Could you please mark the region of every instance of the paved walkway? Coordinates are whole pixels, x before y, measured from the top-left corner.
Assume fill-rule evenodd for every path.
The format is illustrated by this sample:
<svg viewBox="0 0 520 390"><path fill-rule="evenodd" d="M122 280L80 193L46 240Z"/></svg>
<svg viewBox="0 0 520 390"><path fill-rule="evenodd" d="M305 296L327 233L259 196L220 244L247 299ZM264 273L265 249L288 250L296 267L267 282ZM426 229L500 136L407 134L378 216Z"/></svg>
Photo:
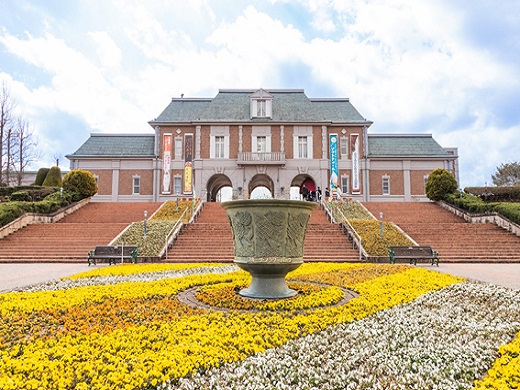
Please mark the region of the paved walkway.
<svg viewBox="0 0 520 390"><path fill-rule="evenodd" d="M22 264L16 263L0 264L0 292L4 292L19 288L25 287L36 284L51 281L66 276L93 269L86 264L68 263L51 263L53 264L41 263Z"/></svg>
<svg viewBox="0 0 520 390"><path fill-rule="evenodd" d="M27 264L9 264L0 264L0 292L4 292L36 284L50 281L95 268L96 266L88 267L87 264L54 263L50 264L39 263ZM485 282L520 290L520 263L496 264L491 264L485 263L479 264L457 263L441 263L439 267L434 267L427 265L420 265L421 267Z"/></svg>
<svg viewBox="0 0 520 390"><path fill-rule="evenodd" d="M440 272L448 273L457 276L461 276L470 279L479 280L491 284L500 285L514 289L520 290L520 263L475 263L445 263L447 264L440 263L439 267L431 267Z"/></svg>

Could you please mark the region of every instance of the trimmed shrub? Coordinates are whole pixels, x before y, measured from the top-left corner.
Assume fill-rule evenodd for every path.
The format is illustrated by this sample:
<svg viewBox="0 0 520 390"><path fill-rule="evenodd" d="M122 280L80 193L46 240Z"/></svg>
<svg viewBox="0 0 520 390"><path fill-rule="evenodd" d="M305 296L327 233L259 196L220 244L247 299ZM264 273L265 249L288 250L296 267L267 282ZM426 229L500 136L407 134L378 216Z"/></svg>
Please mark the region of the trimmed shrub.
<svg viewBox="0 0 520 390"><path fill-rule="evenodd" d="M42 201L55 204L53 203L59 204L61 208L67 206L73 202L73 194L69 193L68 191L64 191L61 193L57 191L45 197L46 198Z"/></svg>
<svg viewBox="0 0 520 390"><path fill-rule="evenodd" d="M443 200L449 194L455 192L457 188L457 182L455 178L452 173L445 169L438 168L431 172L428 178L426 185L426 194L428 198L434 201Z"/></svg>
<svg viewBox="0 0 520 390"><path fill-rule="evenodd" d="M26 212L24 208L20 207L19 202L9 202L5 203L0 203L0 226L3 226L9 223L19 217Z"/></svg>
<svg viewBox="0 0 520 390"><path fill-rule="evenodd" d="M57 166L53 166L49 171L44 181L43 182L42 186L47 187L61 187L62 185L62 176L60 168Z"/></svg>
<svg viewBox="0 0 520 390"><path fill-rule="evenodd" d="M73 194L74 201L78 201L82 199L90 197L97 193L98 189L97 184L93 175L89 171L78 169L68 172L65 176L63 182L63 189Z"/></svg>
<svg viewBox="0 0 520 390"><path fill-rule="evenodd" d="M24 202L32 201L32 198L27 191L19 191L11 194L11 201L26 201Z"/></svg>
<svg viewBox="0 0 520 390"><path fill-rule="evenodd" d="M466 192L480 197L486 201L495 202L520 202L520 185L514 186L488 187L468 187L464 189Z"/></svg>
<svg viewBox="0 0 520 390"><path fill-rule="evenodd" d="M41 186L42 186L45 179L50 170L50 168L40 168L37 173L35 180L34 185Z"/></svg>
<svg viewBox="0 0 520 390"><path fill-rule="evenodd" d="M520 224L520 203L508 203L502 202L504 203L498 203L494 204L494 210L496 211L513 222Z"/></svg>

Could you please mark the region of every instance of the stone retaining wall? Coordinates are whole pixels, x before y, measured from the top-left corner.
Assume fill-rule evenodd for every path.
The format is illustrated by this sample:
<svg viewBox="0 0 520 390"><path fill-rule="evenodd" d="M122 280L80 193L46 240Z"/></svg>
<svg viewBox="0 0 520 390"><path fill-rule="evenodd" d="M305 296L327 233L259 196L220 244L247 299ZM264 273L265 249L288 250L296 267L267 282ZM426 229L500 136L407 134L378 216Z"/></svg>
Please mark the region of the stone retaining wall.
<svg viewBox="0 0 520 390"><path fill-rule="evenodd" d="M61 209L51 214L33 213L26 213L8 224L0 228L0 239L26 226L31 224L50 223L54 223L58 221L89 203L90 198L86 198Z"/></svg>

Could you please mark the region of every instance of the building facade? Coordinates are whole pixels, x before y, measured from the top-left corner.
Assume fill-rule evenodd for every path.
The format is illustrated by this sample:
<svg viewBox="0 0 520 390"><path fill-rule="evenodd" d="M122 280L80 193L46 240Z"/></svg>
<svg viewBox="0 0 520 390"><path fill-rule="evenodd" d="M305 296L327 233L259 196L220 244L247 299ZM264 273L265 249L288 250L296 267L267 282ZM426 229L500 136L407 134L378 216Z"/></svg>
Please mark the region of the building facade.
<svg viewBox="0 0 520 390"><path fill-rule="evenodd" d="M311 191L319 189L324 193L326 188L339 191L342 196L365 201L398 201L425 200L425 181L432 170L440 168L451 169L458 181L458 157L456 148L443 148L428 134L369 134L368 129L372 123L363 118L347 98L316 99L308 98L302 90L260 90L222 90L213 98L174 98L159 116L149 123L153 130L150 134L94 134L75 152L67 156L71 163L71 169L83 169L91 171L97 180L99 191L93 200L104 201L163 201L180 197L198 196L207 201L216 201L222 189L227 189L233 198L248 198L256 187L264 187L274 198L296 198L304 185Z"/></svg>

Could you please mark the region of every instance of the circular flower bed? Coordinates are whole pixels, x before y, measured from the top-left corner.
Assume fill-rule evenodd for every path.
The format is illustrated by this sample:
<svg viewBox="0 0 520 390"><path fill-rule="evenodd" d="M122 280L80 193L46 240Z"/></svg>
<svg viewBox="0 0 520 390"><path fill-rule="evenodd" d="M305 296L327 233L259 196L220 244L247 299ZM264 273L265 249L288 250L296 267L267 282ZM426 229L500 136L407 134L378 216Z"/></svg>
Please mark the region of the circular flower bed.
<svg viewBox="0 0 520 390"><path fill-rule="evenodd" d="M198 288L195 294L195 298L203 304L209 306L223 309L240 310L267 310L278 311L283 310L288 311L309 309L334 305L347 300L344 290L336 286L321 285L313 283L299 282L288 282L289 287L297 291L299 295L289 298L280 300L258 299L252 299L244 297L238 294L241 289L247 287L247 284L225 283L203 286Z"/></svg>

